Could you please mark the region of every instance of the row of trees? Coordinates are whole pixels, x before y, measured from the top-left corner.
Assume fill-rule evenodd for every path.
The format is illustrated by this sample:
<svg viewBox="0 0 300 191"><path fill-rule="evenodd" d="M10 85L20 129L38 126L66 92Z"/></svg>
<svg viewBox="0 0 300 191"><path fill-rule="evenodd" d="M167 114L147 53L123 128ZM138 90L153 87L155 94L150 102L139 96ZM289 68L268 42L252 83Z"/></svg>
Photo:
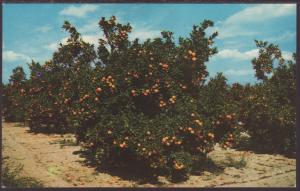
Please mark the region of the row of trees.
<svg viewBox="0 0 300 191"><path fill-rule="evenodd" d="M66 44L61 44L51 59L42 65L33 61L29 64L30 76L27 80L23 70L20 66L14 70L9 82L4 88L4 116L6 121L27 121L31 130L35 132L61 133L70 132L74 133L85 149L89 151L100 166L122 165L137 164L149 169L154 174L161 172L168 173L174 179L185 177L192 170L193 162L204 160L217 142L225 148L234 146L240 141L240 131L248 131L256 147L266 151L286 152L290 153L295 151L295 109L296 101L295 80L296 76L295 61L284 61L278 47L264 42L255 42L260 50L259 55L252 63L260 82L254 85L227 84L226 79L221 73L208 80L208 72L205 64L218 50L213 45L217 32L208 37L204 31L214 24L207 19L192 28L189 38L180 37L178 43L175 43L172 32L165 31L161 33L161 37L141 42L137 39L129 42L128 35L132 29L130 25L117 23L115 16L107 20L103 18L98 22L105 38L100 38L97 51L94 45L84 42L74 26L67 22L62 27L71 34Z"/></svg>

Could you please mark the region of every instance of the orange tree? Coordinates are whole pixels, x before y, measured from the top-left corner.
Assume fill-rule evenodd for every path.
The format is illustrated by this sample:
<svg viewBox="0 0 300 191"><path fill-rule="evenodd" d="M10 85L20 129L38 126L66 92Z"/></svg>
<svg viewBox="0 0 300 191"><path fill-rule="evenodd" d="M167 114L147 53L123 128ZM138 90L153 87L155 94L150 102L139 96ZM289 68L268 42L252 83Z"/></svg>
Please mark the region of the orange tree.
<svg viewBox="0 0 300 191"><path fill-rule="evenodd" d="M162 31L162 37L140 43L138 39L129 42L128 37L132 27L128 24L124 25L117 23L114 16L108 20L101 18L99 25L104 34L104 38L100 38L97 53L97 58L93 60L95 65L93 69L76 67L77 73L75 77L78 90L71 107L71 122L76 128L76 134L79 141L84 142L86 149L90 151L101 166L118 165L126 165L131 161L135 165L140 164L156 172L167 171L174 178L183 177L190 172L194 160L205 157L207 153L212 150L215 143L220 142L230 146L234 138L234 132L239 126L233 112L227 107L223 107L225 100L223 96L218 103L217 115L212 111L207 112L200 104L201 89L208 74L205 64L217 51L212 45L217 33L213 33L210 37L206 37L205 30L214 24L210 21L206 20L198 26L194 26L189 38L180 38L179 43L175 43L172 32ZM205 104L206 109L210 109L209 99Z"/></svg>
<svg viewBox="0 0 300 191"><path fill-rule="evenodd" d="M65 126L64 124L64 119L57 104L56 99L58 99L58 89L61 85L61 77L57 71L53 71L54 66L52 61L48 61L43 66L38 63L32 62L29 66L31 73L30 79L28 80L29 88L28 118L29 126L32 131L39 132L57 132L64 131Z"/></svg>
<svg viewBox="0 0 300 191"><path fill-rule="evenodd" d="M259 54L257 58L253 59L252 63L256 72L256 76L261 82L248 88L247 95L241 100L240 105L241 110L240 115L241 119L245 125L245 128L251 136L251 142L254 149L266 152L276 152L290 154L295 152L296 136L296 71L295 54L294 56L294 60L287 61L283 59L279 47L269 43L260 41L256 41L256 44L259 49Z"/></svg>
<svg viewBox="0 0 300 191"><path fill-rule="evenodd" d="M64 101L62 96L59 90L63 85L63 70L60 66L55 65L53 61L47 61L43 66L38 63L33 62L29 65L31 72L31 76L28 81L29 87L28 116L27 119L29 122L29 126L32 131L36 132L61 133L70 131L66 121L66 114L65 110L66 108L59 102Z"/></svg>
<svg viewBox="0 0 300 191"><path fill-rule="evenodd" d="M31 130L37 132L56 132L60 133L69 132L74 132L73 124L70 121L73 107L72 104L78 97L80 93L80 80L87 80L88 76L88 72L81 72L78 75L78 71L88 67L95 54L93 51L93 46L86 43L79 39L79 35L73 27L67 22L62 27L70 33L70 37L65 45L60 44L59 49L53 54L53 58L42 65L32 62L30 65L31 73L31 77L29 81L30 90L29 113L29 118L28 118ZM82 78L82 73L84 73L86 78Z"/></svg>
<svg viewBox="0 0 300 191"><path fill-rule="evenodd" d="M214 131L215 136L220 143L222 147L227 148L237 145L239 141L241 126L241 121L239 121L238 113L240 106L240 101L243 97L243 94L240 93L240 91L233 91L233 87L239 87L244 89L244 86L238 84L234 84L231 86L227 84L227 80L222 73L217 73L217 75L209 80L207 84L202 86L200 90L200 95L197 101L198 111L205 114L205 118L209 118L211 120L211 124Z"/></svg>
<svg viewBox="0 0 300 191"><path fill-rule="evenodd" d="M70 23L65 22L63 28L71 34L67 42L54 53L52 59L43 65L34 62L30 64L31 73L28 82L28 119L31 131L42 132L74 132L78 141L82 142L85 149L92 154L92 158L102 166L139 165L149 169L149 172L168 172L173 179L182 178L191 172L194 161L204 159L216 143L220 143L224 147L231 147L237 139L239 125L235 111L236 105L228 99L228 86L225 79L222 75L218 75L205 84L208 74L205 64L211 56L217 53L217 49L212 45L217 32L207 37L205 30L214 24L208 20L203 21L200 25L194 26L190 36L186 38L180 37L177 44L174 40L172 32L163 31L160 38L149 39L142 43L137 39L129 41L128 36L132 29L129 24L123 25L116 22L115 16L109 19L101 18L99 25L105 37L99 39L98 49L82 40L81 36Z"/></svg>
<svg viewBox="0 0 300 191"><path fill-rule="evenodd" d="M6 121L15 122L24 122L25 118L26 98L26 76L24 71L22 67L16 67L13 71L12 75L10 77L9 82L5 87L3 92L5 100L4 100L3 105L4 111L3 109L3 114Z"/></svg>

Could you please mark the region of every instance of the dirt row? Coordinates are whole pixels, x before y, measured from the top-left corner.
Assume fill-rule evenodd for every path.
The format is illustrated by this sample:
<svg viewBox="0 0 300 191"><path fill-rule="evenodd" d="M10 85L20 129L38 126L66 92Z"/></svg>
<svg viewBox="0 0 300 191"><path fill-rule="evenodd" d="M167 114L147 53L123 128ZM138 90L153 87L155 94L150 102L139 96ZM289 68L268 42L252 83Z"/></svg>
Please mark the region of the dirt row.
<svg viewBox="0 0 300 191"><path fill-rule="evenodd" d="M96 170L93 166L86 165L86 159L80 154L80 146L61 146L62 140L70 140L74 139L73 135L54 135L36 134L30 133L28 128L15 123L8 123L2 122L2 134L3 156L8 156L10 162L24 164L23 175L35 178L43 183L47 187L294 187L296 183L296 160L279 155L257 154L252 152L242 151L237 151L232 149L224 150L218 147L208 155L216 165L224 166L221 171L210 170L208 169L198 173L191 175L187 181L175 184L170 182L164 177L159 177L157 183L141 183L140 181Z"/></svg>

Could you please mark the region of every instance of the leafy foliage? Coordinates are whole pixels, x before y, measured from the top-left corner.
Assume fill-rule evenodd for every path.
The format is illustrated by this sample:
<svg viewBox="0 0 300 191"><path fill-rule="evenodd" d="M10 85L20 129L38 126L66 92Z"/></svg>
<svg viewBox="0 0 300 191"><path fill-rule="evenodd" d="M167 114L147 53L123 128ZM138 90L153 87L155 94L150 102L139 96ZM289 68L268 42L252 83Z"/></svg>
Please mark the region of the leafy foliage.
<svg viewBox="0 0 300 191"><path fill-rule="evenodd" d="M24 121L25 117L25 110L27 101L26 100L26 76L24 71L22 67L16 67L13 71L13 72L9 80L9 84L3 86L3 114L6 121L14 122L19 121Z"/></svg>
<svg viewBox="0 0 300 191"><path fill-rule="evenodd" d="M296 72L295 54L294 56L294 60L286 61L282 58L280 49L272 44L269 45L265 42L260 42L258 45L261 54L257 58L252 61L254 66L260 65L256 69L256 74L261 74L265 73L265 68L268 68L268 72L273 74L268 78L266 76L262 78L257 76L262 82L250 87L240 103L241 110L241 120L245 123L245 128L250 133L252 144L257 150L264 151L286 153L291 153L295 152L296 130ZM265 55L269 55L269 57L265 59ZM276 60L278 65L275 68ZM272 57L273 53L276 55Z"/></svg>
<svg viewBox="0 0 300 191"><path fill-rule="evenodd" d="M168 173L174 181L186 178L192 170L194 161L205 161L207 153L213 150L214 144L219 143L224 149L238 144L242 127L247 130L256 144L273 151L294 151L295 131L295 63L291 61L285 62L278 47L264 42L256 41L260 55L252 62L258 79L262 81L255 85L227 84L227 80L221 73L209 79L206 63L218 50L213 44L217 31L208 37L205 31L214 23L208 20L194 26L188 38L180 37L176 44L172 31L162 31L161 37L140 42L138 38L130 42L128 38L132 28L129 24L119 24L113 15L110 19L100 18L99 27L104 35L99 41L97 49L92 45L83 41L81 36L69 22L65 22L63 27L70 35L66 44L61 44L51 59L42 65L33 61L30 65L30 78L26 80L13 73L11 79L23 83L26 94L22 99L23 112L33 132L74 132L77 139L101 167L137 166L155 174ZM9 101L5 111L16 109ZM5 99L11 99L11 94L6 94ZM273 69L276 60L280 66ZM19 86L12 91L20 91Z"/></svg>
<svg viewBox="0 0 300 191"><path fill-rule="evenodd" d="M8 163L7 158L2 158L4 159L1 159L2 168L1 169L1 186L5 186L7 188L39 188L43 187L43 184L39 181L31 177L25 177L20 175L23 169L23 165L19 164L12 164L8 165Z"/></svg>

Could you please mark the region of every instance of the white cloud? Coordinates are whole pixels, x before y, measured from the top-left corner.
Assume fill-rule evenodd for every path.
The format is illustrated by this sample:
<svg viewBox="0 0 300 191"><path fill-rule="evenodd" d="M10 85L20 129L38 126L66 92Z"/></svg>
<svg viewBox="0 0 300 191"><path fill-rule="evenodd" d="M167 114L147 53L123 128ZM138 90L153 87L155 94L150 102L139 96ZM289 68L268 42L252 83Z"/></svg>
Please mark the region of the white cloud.
<svg viewBox="0 0 300 191"><path fill-rule="evenodd" d="M296 32L287 31L277 36L271 37L266 39L266 41L272 42L275 41L283 41L292 40L290 39L296 40Z"/></svg>
<svg viewBox="0 0 300 191"><path fill-rule="evenodd" d="M219 51L217 55L213 58L216 59L232 59L240 61L250 60L249 61L258 56L259 49L253 49L248 51L242 52L237 49L224 49L220 51ZM282 57L287 60L289 60L293 59L293 53L288 51L282 51Z"/></svg>
<svg viewBox="0 0 300 191"><path fill-rule="evenodd" d="M229 17L224 21L224 24L238 24L242 23L259 22L265 22L268 20L278 18L278 17L290 15L296 13L296 5L294 4L260 4L262 5L258 5L251 7L247 8L241 11L236 13Z"/></svg>
<svg viewBox="0 0 300 191"><path fill-rule="evenodd" d="M37 27L35 30L35 31L45 33L49 32L52 28L50 25L44 25L46 26Z"/></svg>
<svg viewBox="0 0 300 191"><path fill-rule="evenodd" d="M153 39L151 38L159 37L162 31L150 29L150 27L149 26L145 27L144 25L140 26L134 25L136 24L132 24L130 25L134 28L133 29L131 33L129 33L129 40L135 40L133 39L138 38L142 41L144 41L148 39L148 38ZM102 35L103 37L103 32L99 29L98 22L98 20L92 20L78 29L79 32L84 34L85 33L98 33L97 38L97 40L95 40L95 37L96 35L83 35L83 37L85 36L87 40L87 42L96 42L96 44L98 44L98 40ZM121 18L118 18L118 22L121 23L126 23L124 20L123 22Z"/></svg>
<svg viewBox="0 0 300 191"><path fill-rule="evenodd" d="M56 51L59 47L59 45L60 43L64 45L67 44L68 37L66 37L64 38L59 41L50 43L45 46L44 47L44 48L49 50L52 51ZM98 44L98 39L101 37L98 35L82 35L83 42L84 41L88 43L96 45L95 46L95 48Z"/></svg>
<svg viewBox="0 0 300 191"><path fill-rule="evenodd" d="M97 32L100 31L98 24L98 20L93 20L88 22L86 23L88 24L82 25L84 26L78 28L78 31L81 33L93 32Z"/></svg>
<svg viewBox="0 0 300 191"><path fill-rule="evenodd" d="M257 31L249 31L249 29L241 27L240 25L229 25L225 26L223 25L219 27L215 27L215 30L219 32L219 34L217 38L222 39L233 37L246 36L252 36L260 33Z"/></svg>
<svg viewBox="0 0 300 191"><path fill-rule="evenodd" d="M83 41L87 42L91 44L94 44L96 47L98 45L98 41L100 37L99 35L82 35L82 37Z"/></svg>
<svg viewBox="0 0 300 191"><path fill-rule="evenodd" d="M58 48L60 43L64 44L68 43L67 42L68 37L66 37L64 38L59 41L50 43L43 47L51 51L56 51Z"/></svg>
<svg viewBox="0 0 300 191"><path fill-rule="evenodd" d="M157 30L149 30L141 28L142 29L134 30L133 31L133 32L129 34L129 39L131 40L135 40L133 39L137 38L142 41L144 41L148 39L149 38L151 39L156 37L160 37L161 31Z"/></svg>
<svg viewBox="0 0 300 191"><path fill-rule="evenodd" d="M216 25L214 29L219 32L218 38L221 39L240 36L249 36L254 35L260 33L257 31L251 31L251 28L246 26L253 23L264 23L270 20L285 16L291 15L296 13L296 5L292 4L262 4L247 8L232 15L223 21Z"/></svg>
<svg viewBox="0 0 300 191"><path fill-rule="evenodd" d="M11 62L16 61L30 61L31 59L30 57L26 55L21 53L17 53L13 51L9 50L8 51L4 51L2 57L3 55L3 61Z"/></svg>
<svg viewBox="0 0 300 191"><path fill-rule="evenodd" d="M74 6L72 5L66 8L59 12L61 13L58 14L63 15L78 17L82 17L86 16L86 14L94 12L97 10L98 6L94 5L86 4L88 5Z"/></svg>
<svg viewBox="0 0 300 191"><path fill-rule="evenodd" d="M58 43L56 42L52 43L51 43L45 46L44 48L48 49L49 50L54 51L58 49Z"/></svg>
<svg viewBox="0 0 300 191"><path fill-rule="evenodd" d="M235 69L228 69L230 70L226 70L224 73L225 75L234 76L238 76L253 75L255 73L253 69L239 69L241 70Z"/></svg>
<svg viewBox="0 0 300 191"><path fill-rule="evenodd" d="M219 51L215 58L226 59L244 60L250 60L258 55L258 49L253 49L248 51L242 52L237 49L224 49L220 51Z"/></svg>
<svg viewBox="0 0 300 191"><path fill-rule="evenodd" d="M286 51L282 51L282 57L286 60L293 60L293 53L291 52Z"/></svg>

